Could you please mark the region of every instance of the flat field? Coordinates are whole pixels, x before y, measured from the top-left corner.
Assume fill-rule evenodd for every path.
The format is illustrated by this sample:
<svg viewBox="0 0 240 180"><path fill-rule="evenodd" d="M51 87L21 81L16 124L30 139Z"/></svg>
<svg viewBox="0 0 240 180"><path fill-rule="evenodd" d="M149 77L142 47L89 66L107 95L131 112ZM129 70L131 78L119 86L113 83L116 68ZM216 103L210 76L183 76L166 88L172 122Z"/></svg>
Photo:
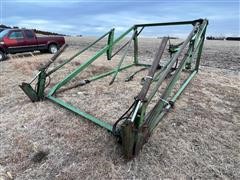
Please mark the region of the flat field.
<svg viewBox="0 0 240 180"><path fill-rule="evenodd" d="M34 53L34 56L27 54L13 55L6 61L0 62L0 179L10 179L11 175L15 179L147 179L158 179L162 178L177 179L240 179L240 42L228 41L205 41L201 62L200 70L177 101L174 108L158 126L138 156L131 161L125 161L121 149L114 136L102 128L47 100L35 103L31 102L18 86L22 82L29 82L41 65L48 61L51 55ZM137 68L120 72L113 85L109 86L111 76L87 85L59 93L57 96L89 113L110 123L114 123L127 109L141 88L140 82L146 71L136 75L133 80L127 83L123 81L130 73L136 71ZM111 62L102 57L71 82L73 84L91 75L98 74L115 67L121 57L120 53ZM52 75L49 87L51 87L88 58L93 55L96 50L103 46L103 42L97 45L59 71ZM70 46L60 58L56 64L69 57L90 43L95 38L79 37L67 37L67 42ZM140 58L142 62L151 62L160 39L141 38L140 43ZM125 62L130 62L133 58L130 51Z"/></svg>

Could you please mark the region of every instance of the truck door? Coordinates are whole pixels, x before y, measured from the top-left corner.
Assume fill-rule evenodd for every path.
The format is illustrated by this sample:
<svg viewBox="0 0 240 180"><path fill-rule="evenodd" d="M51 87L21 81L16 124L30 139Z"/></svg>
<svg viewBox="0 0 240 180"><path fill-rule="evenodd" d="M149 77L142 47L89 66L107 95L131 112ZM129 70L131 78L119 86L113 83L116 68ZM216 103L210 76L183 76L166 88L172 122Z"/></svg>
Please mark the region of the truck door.
<svg viewBox="0 0 240 180"><path fill-rule="evenodd" d="M28 51L33 51L38 49L38 44L37 39L33 31L31 30L24 30L25 38L25 44L27 47Z"/></svg>
<svg viewBox="0 0 240 180"><path fill-rule="evenodd" d="M13 30L15 31L11 31L5 39L4 41L6 42L6 46L8 47L8 51L11 53L23 52L24 50L25 43L24 36L21 30Z"/></svg>

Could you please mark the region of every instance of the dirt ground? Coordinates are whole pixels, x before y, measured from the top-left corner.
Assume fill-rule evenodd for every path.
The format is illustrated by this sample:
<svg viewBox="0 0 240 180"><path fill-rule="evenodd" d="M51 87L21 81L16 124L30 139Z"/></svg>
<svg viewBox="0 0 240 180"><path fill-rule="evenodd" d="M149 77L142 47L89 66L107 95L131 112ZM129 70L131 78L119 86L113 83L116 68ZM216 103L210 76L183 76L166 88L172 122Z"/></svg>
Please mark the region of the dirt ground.
<svg viewBox="0 0 240 180"><path fill-rule="evenodd" d="M8 60L0 63L0 81L1 85L0 96L0 179L124 179L240 179L240 52L240 42L226 41L206 41L203 52L200 70L176 103L175 107L158 126L148 142L144 146L139 156L131 161L125 161L120 146L112 135L105 130L47 100L42 102L31 103L18 86L22 82L29 82L39 67L52 56L48 54L23 55L19 56L14 55ZM141 87L139 83L145 72L143 72L134 77L134 81L125 84L124 80L132 71L124 71L118 75L115 83L111 86L108 85L112 77L105 78L92 84L67 91L57 96L100 118L112 123L126 110ZM99 45L85 53L53 76L50 83L51 87L100 47L104 45L100 43ZM147 62L153 57L159 39L144 39L140 40L140 59ZM73 80L73 83L90 75L108 70L117 63L100 58L89 70L81 74L81 76ZM69 50L60 58L60 62L91 42L93 38L67 38L67 42L70 46ZM129 62L133 59L129 54L125 62ZM121 56L114 57L119 60Z"/></svg>

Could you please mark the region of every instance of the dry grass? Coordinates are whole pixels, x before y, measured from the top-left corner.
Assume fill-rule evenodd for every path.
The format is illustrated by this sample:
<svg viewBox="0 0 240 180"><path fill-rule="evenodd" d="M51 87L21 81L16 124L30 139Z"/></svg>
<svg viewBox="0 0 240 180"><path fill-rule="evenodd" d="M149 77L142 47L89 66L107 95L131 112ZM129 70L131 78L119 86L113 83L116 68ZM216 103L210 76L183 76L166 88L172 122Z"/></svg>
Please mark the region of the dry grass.
<svg viewBox="0 0 240 180"><path fill-rule="evenodd" d="M200 71L177 102L175 107L172 111L159 125L153 135L143 149L139 156L132 161L126 162L123 157L120 145L116 141L114 137L103 129L64 109L48 101L31 103L18 86L22 81L30 81L33 69L35 73L37 68L51 56L45 54L34 57L16 58L0 63L1 72L0 107L1 116L0 123L0 178L6 179L11 177L6 175L8 171L16 179L140 179L158 179L162 178L179 179L240 179L240 172L240 91L239 64L234 63L239 59L238 43L234 42L214 41L207 41L203 55L202 64ZM138 92L139 82L143 74L139 74L133 81L126 84L124 80L130 72L125 71L118 76L113 86L107 86L112 78L106 78L93 84L67 91L58 95L63 99L77 105L83 109L112 123L128 106L132 101L134 95ZM84 72L75 82L85 77L113 67L117 62L111 62L101 59L92 66L89 71ZM88 51L82 57L68 65L65 70L59 71L53 79L51 85L53 85L93 53ZM146 50L153 52L149 43L155 40L147 40L143 45L147 47L141 51L143 57ZM59 59L62 61L75 52L74 47ZM88 39L80 39L71 42L78 44ZM145 59L149 58L151 53L147 53ZM44 154L43 158L39 158L39 154ZM130 55L127 61L131 59ZM37 161L34 160L37 155Z"/></svg>

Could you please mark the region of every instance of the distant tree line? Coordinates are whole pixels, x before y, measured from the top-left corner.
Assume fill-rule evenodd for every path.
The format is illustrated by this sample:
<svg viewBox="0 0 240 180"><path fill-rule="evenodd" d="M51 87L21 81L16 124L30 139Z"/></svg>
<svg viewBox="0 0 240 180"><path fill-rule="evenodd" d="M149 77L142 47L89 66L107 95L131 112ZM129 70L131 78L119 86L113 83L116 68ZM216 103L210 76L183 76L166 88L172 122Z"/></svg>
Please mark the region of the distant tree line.
<svg viewBox="0 0 240 180"><path fill-rule="evenodd" d="M168 36L169 39L178 39L180 38L176 37ZM157 37L157 39L162 39L164 37Z"/></svg>
<svg viewBox="0 0 240 180"><path fill-rule="evenodd" d="M222 36L207 36L206 39L209 40L224 40L226 38Z"/></svg>
<svg viewBox="0 0 240 180"><path fill-rule="evenodd" d="M1 23L0 28L7 29L12 27L8 26L2 24Z"/></svg>
<svg viewBox="0 0 240 180"><path fill-rule="evenodd" d="M67 36L65 34L61 34L52 32L39 30L37 29L33 29L35 33L41 34L44 35L54 35L63 36ZM19 27L15 26L12 27L1 24L0 27L2 29L10 29L8 28L21 29ZM24 29L26 28L21 28Z"/></svg>
<svg viewBox="0 0 240 180"><path fill-rule="evenodd" d="M67 36L65 34L61 34L47 31L45 31L34 29L34 32L39 34L46 35L54 35L63 36Z"/></svg>
<svg viewBox="0 0 240 180"><path fill-rule="evenodd" d="M226 37L226 40L229 40L240 41L240 37Z"/></svg>
<svg viewBox="0 0 240 180"><path fill-rule="evenodd" d="M240 41L240 37L231 37L217 36L207 36L206 39L209 40L227 40L236 41Z"/></svg>

